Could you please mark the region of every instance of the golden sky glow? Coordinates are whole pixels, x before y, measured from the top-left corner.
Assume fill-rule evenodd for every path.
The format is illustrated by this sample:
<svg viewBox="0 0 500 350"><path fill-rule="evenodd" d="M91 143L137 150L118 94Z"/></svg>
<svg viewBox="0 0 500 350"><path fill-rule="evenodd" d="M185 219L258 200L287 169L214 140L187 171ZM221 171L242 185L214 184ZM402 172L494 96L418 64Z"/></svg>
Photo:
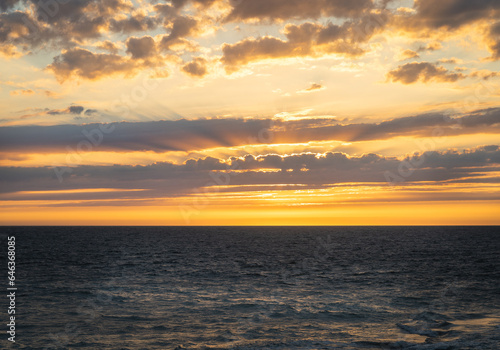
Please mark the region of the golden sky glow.
<svg viewBox="0 0 500 350"><path fill-rule="evenodd" d="M188 0L160 1L138 0L28 1L10 0L0 4L0 225L353 225L500 224L500 4L496 2L432 1L321 0L301 1L277 0Z"/></svg>

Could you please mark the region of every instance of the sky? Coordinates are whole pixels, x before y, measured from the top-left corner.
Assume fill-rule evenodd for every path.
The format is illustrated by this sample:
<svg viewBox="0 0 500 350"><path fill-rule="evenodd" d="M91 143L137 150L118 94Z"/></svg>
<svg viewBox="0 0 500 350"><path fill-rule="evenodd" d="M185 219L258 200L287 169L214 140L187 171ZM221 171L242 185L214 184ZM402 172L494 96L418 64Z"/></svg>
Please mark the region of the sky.
<svg viewBox="0 0 500 350"><path fill-rule="evenodd" d="M226 0L0 0L0 225L500 225L500 4L497 0Z"/></svg>

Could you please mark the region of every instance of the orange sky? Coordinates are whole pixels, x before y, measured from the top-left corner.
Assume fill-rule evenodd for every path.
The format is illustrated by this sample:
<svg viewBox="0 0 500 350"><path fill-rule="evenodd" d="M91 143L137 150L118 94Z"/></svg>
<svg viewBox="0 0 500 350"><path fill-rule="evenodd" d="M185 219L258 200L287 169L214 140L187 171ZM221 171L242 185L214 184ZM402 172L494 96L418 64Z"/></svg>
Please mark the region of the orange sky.
<svg viewBox="0 0 500 350"><path fill-rule="evenodd" d="M473 4L456 0L435 1L313 0L306 2L283 0L197 0L181 1L117 0L113 7L96 0L65 2L54 0L54 8L48 9L14 0L0 5L0 184L0 225L449 225L499 224L500 170L500 4L487 1Z"/></svg>

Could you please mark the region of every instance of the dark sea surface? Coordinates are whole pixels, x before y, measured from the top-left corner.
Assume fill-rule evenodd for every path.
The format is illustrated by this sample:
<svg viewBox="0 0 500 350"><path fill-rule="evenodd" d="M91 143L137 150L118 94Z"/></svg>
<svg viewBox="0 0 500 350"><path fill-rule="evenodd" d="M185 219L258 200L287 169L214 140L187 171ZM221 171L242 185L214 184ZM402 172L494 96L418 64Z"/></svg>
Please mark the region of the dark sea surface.
<svg viewBox="0 0 500 350"><path fill-rule="evenodd" d="M7 297L1 298L2 331L1 348L28 349L408 349L500 349L500 229L495 227L142 227L2 227L2 288L7 295L7 234L16 236L16 344L7 341Z"/></svg>

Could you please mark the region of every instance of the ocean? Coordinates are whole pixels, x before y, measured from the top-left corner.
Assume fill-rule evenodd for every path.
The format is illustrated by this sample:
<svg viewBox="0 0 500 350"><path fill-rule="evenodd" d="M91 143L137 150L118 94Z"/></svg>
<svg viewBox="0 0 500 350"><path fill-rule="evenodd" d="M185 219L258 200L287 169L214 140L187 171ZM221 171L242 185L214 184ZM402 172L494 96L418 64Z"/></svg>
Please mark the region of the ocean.
<svg viewBox="0 0 500 350"><path fill-rule="evenodd" d="M16 285L15 343L8 341L8 297L2 297L2 348L23 349L350 349L500 349L500 230L496 227L2 227L2 287L7 296L7 236L16 236Z"/></svg>

